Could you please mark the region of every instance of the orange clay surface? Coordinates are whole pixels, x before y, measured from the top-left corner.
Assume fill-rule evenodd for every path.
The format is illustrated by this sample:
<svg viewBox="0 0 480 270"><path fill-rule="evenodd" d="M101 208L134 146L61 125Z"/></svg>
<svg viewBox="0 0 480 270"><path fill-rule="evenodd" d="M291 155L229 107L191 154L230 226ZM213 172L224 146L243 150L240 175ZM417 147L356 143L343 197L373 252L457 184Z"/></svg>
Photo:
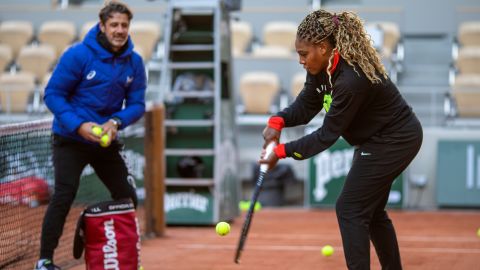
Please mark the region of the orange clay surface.
<svg viewBox="0 0 480 270"><path fill-rule="evenodd" d="M141 259L145 270L161 269L166 270L177 270L210 269L214 270L257 269L275 270L346 269L340 234L334 211L329 209L264 208L260 211L255 213L240 264L234 264L234 256L245 214L243 213L231 222L231 233L223 237L216 235L214 226L194 227L168 226L163 237L146 239L142 242ZM480 226L480 210L404 211L390 209L389 214L396 228L404 269L415 270L480 269L480 238L475 234ZM334 254L328 258L321 255L321 248L326 244L333 246ZM371 269L381 269L372 245L371 250ZM77 270L86 269L83 264L71 269Z"/></svg>

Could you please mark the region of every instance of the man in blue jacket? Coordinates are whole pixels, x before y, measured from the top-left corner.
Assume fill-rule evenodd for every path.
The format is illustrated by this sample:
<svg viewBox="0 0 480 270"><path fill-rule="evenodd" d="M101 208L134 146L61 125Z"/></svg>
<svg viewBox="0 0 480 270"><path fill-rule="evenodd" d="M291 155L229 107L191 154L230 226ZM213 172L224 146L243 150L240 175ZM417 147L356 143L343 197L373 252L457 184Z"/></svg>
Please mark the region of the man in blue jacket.
<svg viewBox="0 0 480 270"><path fill-rule="evenodd" d="M55 190L45 215L42 228L40 258L34 269L44 270L59 269L53 262L54 251L58 244L66 218L79 186L80 174L89 163L110 192L113 199L131 198L136 205L137 201L133 179L128 172L126 164L120 153L122 146L116 139L118 130L126 127L141 118L145 110L146 75L144 65L140 56L133 51L133 44L129 36L129 27L133 14L126 5L118 2L110 2L103 7L99 14L99 23L92 28L82 42L72 45L61 57L45 90L45 103L54 115L53 128L53 161L55 173ZM108 147L99 146L101 136L108 133L112 141ZM100 126L104 132L99 135L94 135L91 128L95 126Z"/></svg>

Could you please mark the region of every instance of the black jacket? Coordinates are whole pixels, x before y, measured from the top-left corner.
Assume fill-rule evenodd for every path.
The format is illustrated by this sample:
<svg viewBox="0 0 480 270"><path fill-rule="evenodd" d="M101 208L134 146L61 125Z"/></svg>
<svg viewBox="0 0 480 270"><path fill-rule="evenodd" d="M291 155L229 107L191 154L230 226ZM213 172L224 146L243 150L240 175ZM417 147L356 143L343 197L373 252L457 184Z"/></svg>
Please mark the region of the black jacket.
<svg viewBox="0 0 480 270"><path fill-rule="evenodd" d="M325 93L330 93L333 99L331 106L324 119L322 127L312 133L292 142L286 143L285 147L286 155L295 159L306 159L323 151L332 145L341 136L352 145L360 145L368 141L372 136L393 133L397 131L414 116L411 108L405 101L394 84L388 79L383 79L382 83L372 84L358 66L355 69L344 60L341 57L332 75L332 81L333 87L330 87L327 72L322 72L315 76L307 73L306 81L303 89L292 104L277 114L284 119L285 127L289 127L306 124L323 109L323 100Z"/></svg>

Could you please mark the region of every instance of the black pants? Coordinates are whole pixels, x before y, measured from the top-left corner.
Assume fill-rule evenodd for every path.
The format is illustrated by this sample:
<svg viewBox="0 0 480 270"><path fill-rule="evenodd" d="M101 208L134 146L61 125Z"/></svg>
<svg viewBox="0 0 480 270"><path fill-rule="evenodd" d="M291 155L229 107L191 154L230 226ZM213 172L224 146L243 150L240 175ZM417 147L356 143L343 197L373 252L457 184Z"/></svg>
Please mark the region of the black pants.
<svg viewBox="0 0 480 270"><path fill-rule="evenodd" d="M419 151L423 138L422 127L415 116L402 129L387 135L375 136L366 143L356 148L351 169L346 178L345 184L336 204L337 217L341 233L345 256L348 269L370 269L370 239L373 244L383 269L402 269L399 248L394 227L385 209L392 183L397 176L407 167Z"/></svg>
<svg viewBox="0 0 480 270"><path fill-rule="evenodd" d="M94 145L90 145L71 140L54 134L53 143L53 161L55 176L55 184L54 193L46 212L44 219L42 228L40 257L53 259L54 250L58 245L59 239L62 233L66 217L75 198L79 185L80 177L83 170L89 163L110 192L111 196L114 200L126 198L131 198L136 206L137 200L134 184L133 177L129 175L126 164L120 153L122 145L114 141L109 147L105 148Z"/></svg>

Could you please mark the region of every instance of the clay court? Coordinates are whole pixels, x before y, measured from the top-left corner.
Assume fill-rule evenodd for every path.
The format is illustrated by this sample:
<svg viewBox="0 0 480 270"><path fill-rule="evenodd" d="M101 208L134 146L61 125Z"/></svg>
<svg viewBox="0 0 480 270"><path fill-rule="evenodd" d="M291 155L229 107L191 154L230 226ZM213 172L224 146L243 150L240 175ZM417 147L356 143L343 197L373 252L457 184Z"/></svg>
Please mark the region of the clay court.
<svg viewBox="0 0 480 270"><path fill-rule="evenodd" d="M334 210L319 210L272 208L274 209L263 209L255 214L248 239L239 266L233 262L236 247L244 218L244 213L231 223L232 229L230 234L223 237L217 236L213 226L197 227L186 227L168 226L163 237L144 240L141 253L142 263L146 270L159 269L165 270L197 269L201 270L214 269L220 270L239 269L289 269L303 270L308 269L346 269L343 254L341 241ZM404 269L440 270L445 269L479 269L480 261L480 238L475 234L480 225L480 212L476 210L407 211L393 210L389 212L395 224L399 240ZM321 256L321 248L327 244L332 245L336 252L330 257ZM372 246L371 255L371 269L381 269ZM73 268L77 270L84 269L84 265Z"/></svg>

